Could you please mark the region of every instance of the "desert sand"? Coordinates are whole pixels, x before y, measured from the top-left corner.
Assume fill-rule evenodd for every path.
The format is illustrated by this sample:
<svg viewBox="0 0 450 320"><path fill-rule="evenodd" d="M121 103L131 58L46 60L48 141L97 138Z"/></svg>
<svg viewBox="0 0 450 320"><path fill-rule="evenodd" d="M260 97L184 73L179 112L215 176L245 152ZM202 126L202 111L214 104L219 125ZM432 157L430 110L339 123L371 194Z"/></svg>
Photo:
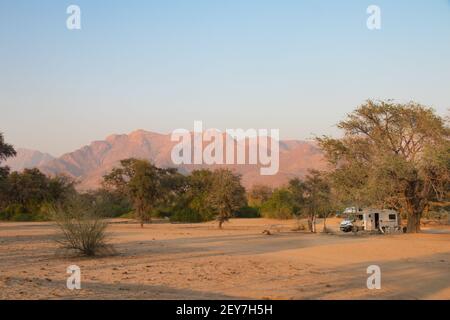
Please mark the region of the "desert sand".
<svg viewBox="0 0 450 320"><path fill-rule="evenodd" d="M292 231L298 223L294 220L283 221L262 219L232 219L223 230L217 229L216 223L186 224L155 223L146 225L142 230L138 224L122 220L112 220L107 230L117 254L113 256L86 258L62 253L54 239L57 230L52 223L0 223L0 299L450 299L450 227L426 226L421 234L372 235L356 234L312 234ZM78 265L81 269L81 290L69 290L66 286L66 268L70 265ZM373 264L381 266L381 290L367 290L367 267ZM339 219L332 219L327 223L337 230ZM262 234L265 229L271 229L271 235Z"/></svg>

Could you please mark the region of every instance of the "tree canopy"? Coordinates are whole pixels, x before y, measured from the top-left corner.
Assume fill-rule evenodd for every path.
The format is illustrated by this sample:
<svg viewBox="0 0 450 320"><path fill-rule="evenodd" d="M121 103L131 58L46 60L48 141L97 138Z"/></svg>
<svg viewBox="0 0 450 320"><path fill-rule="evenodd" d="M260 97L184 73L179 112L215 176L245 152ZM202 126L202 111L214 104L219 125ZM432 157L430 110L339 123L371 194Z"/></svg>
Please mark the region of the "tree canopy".
<svg viewBox="0 0 450 320"><path fill-rule="evenodd" d="M207 197L207 201L217 214L217 219L219 223L219 228L221 228L223 223L229 220L230 217L239 209L247 205L247 201L245 193L245 189L241 184L241 176L234 173L227 169L218 169L213 172L212 187Z"/></svg>
<svg viewBox="0 0 450 320"><path fill-rule="evenodd" d="M7 144L4 140L3 133L0 132L0 164L7 159L7 158L16 156L16 152L13 146L9 144ZM9 168L0 166L0 179L5 178L9 172Z"/></svg>
<svg viewBox="0 0 450 320"><path fill-rule="evenodd" d="M133 204L136 215L143 227L144 222L151 221L151 215L153 210L159 205L164 202L170 201L173 195L183 187L183 177L178 173L176 169L171 168L165 169L157 167L146 160L142 160L130 158L120 162L120 167L115 168L108 174L104 176L104 183L106 187L112 188L123 194L127 195Z"/></svg>

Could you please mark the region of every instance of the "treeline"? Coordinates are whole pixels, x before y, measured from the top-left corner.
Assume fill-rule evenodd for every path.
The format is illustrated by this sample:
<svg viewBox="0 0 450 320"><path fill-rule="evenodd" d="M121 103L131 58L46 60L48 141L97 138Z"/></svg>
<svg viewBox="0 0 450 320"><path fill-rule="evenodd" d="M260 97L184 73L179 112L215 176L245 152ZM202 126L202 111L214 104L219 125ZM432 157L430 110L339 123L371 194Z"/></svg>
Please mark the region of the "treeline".
<svg viewBox="0 0 450 320"><path fill-rule="evenodd" d="M186 176L181 174L175 169L171 168L165 169L157 167L146 160L132 159L121 160L120 167L114 168L111 173L104 176L104 187L107 191L127 198L134 209L134 215L140 222L142 227L145 222L150 222L152 218L156 216L169 218L173 221L186 222L199 222L217 219L220 226L241 209L246 207L247 201L244 188L241 184L240 176L226 169L219 169L214 171L206 170L197 170Z"/></svg>
<svg viewBox="0 0 450 320"><path fill-rule="evenodd" d="M22 173L14 172L10 173L3 169L4 175L0 180L0 220L25 221L30 221L49 220L53 206L64 203L70 195L74 195L75 191L72 181L64 176L48 177L37 169L25 169Z"/></svg>
<svg viewBox="0 0 450 320"><path fill-rule="evenodd" d="M26 169L22 172L9 172L9 168L3 167L0 182L0 219L12 221L41 221L54 219L53 213L64 208L73 208L75 202L100 217L120 217L135 218L143 225L155 218L166 218L173 222L201 222L217 220L220 227L232 217L252 218L263 217L279 219L286 219L294 217L308 217L310 229L314 231L314 219L317 215L325 217L332 211L331 188L320 172L312 171L304 180L292 179L287 186L273 190L266 186L256 186L247 193L241 182L241 176L227 169L209 170L194 170L190 175L183 175L173 168L160 168L145 160L133 159L121 160L120 165L105 175L102 189L78 194L73 180L64 176L48 177L37 169ZM2 160L15 154L11 146L6 144L0 135L3 151Z"/></svg>
<svg viewBox="0 0 450 320"><path fill-rule="evenodd" d="M308 224L308 231L316 232L316 218L318 217L326 219L341 208L338 203L329 181L328 176L325 172L320 172L316 170L310 170L303 180L297 178L291 179L286 186L273 190L266 186L255 186L249 193L249 201L251 205L259 210L261 216L268 218L280 219L301 218L307 218Z"/></svg>
<svg viewBox="0 0 450 320"><path fill-rule="evenodd" d="M73 206L73 202L81 204L102 217L112 217L119 216L128 212L132 209L128 200L121 196L103 189L85 193L78 193L75 188L75 182L71 178L61 175L53 177L49 177L36 168L30 169L26 169L21 172L11 172L8 167L0 165L0 220L15 221L41 221L52 220L56 211ZM16 156L16 152L12 146L4 141L3 133L0 133L0 163L8 158Z"/></svg>
<svg viewBox="0 0 450 320"><path fill-rule="evenodd" d="M13 221L45 221L52 220L56 210L61 207L66 207L76 202L89 204L90 208L102 217L116 217L126 213L132 210L128 200L115 194L102 189L84 193L78 193L75 189L75 184L73 180L64 176L48 177L37 169L26 169L22 172L7 172L5 167L3 167L3 176L0 180L0 220Z"/></svg>
<svg viewBox="0 0 450 320"><path fill-rule="evenodd" d="M333 212L331 187L328 183L324 174L317 171L311 171L304 180L292 179L286 187L273 190L266 186L256 186L247 194L245 189L241 184L241 176L226 169L218 169L213 171L205 169L195 170L190 175L182 175L175 169L166 169L158 168L146 160L128 159L122 161L119 167L113 169L111 173L104 176L104 187L109 193L127 198L133 207L135 216L141 223L150 222L153 217L166 217L175 222L202 222L217 219L220 228L231 217L251 218L262 217L278 219L288 219L294 217L308 217L310 231L315 231L314 225L316 216L325 217Z"/></svg>
<svg viewBox="0 0 450 320"><path fill-rule="evenodd" d="M247 213L252 210L247 207L245 188L241 184L241 177L226 169L212 170L197 170L186 176L179 173L176 169L170 168L165 169L157 167L146 160L127 159L120 162L120 166L114 169L104 177L104 187L98 190L82 193L76 192L74 180L64 176L48 177L37 169L26 169L22 172L11 172L7 166L0 167L0 220L17 221L40 221L53 219L55 212L74 207L74 202L100 217L132 217L138 219L142 225L146 222L151 222L152 218L168 218L174 222L201 222L216 219L221 227L224 222L234 215L239 215L240 210ZM16 155L14 148L5 142L0 133L0 162Z"/></svg>

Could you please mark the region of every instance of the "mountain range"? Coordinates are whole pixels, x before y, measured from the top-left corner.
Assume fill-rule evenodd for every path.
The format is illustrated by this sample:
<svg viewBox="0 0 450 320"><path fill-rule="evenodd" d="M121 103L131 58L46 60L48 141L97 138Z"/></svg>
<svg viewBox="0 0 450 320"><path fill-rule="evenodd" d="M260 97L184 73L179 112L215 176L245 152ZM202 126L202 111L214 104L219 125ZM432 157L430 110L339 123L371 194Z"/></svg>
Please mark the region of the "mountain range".
<svg viewBox="0 0 450 320"><path fill-rule="evenodd" d="M208 168L226 167L242 175L242 182L245 187L249 188L254 185L261 184L277 187L287 182L292 177L302 177L306 174L308 169L324 169L326 165L320 150L314 142L294 140L281 140L279 146L279 172L275 175L260 175L260 165L243 164L229 165L210 165L182 164L177 166L173 165L171 158L172 149L178 142L171 141L171 135L156 133L142 130L138 130L128 134L116 134L108 136L105 140L95 141L79 149L56 158L48 154L37 151L22 149L17 149L17 156L8 160L6 164L14 170L20 171L26 168L36 167L48 175L63 174L70 176L78 182L77 188L82 191L100 188L103 175L119 164L120 160L132 157L149 160L159 167L177 167L181 173L187 173L195 169ZM259 144L258 140L250 142Z"/></svg>
<svg viewBox="0 0 450 320"><path fill-rule="evenodd" d="M16 149L17 155L13 158L8 158L5 163L5 165L9 166L12 171L21 171L26 168L39 167L55 159L54 157L47 153L43 153L39 151L22 148Z"/></svg>

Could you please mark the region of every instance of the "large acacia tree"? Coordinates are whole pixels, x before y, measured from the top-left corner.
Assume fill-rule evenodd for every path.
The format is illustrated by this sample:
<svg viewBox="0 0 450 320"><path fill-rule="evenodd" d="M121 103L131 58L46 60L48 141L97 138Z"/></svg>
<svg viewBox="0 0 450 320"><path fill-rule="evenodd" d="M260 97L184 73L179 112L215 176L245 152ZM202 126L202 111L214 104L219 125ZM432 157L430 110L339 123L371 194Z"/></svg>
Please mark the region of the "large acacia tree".
<svg viewBox="0 0 450 320"><path fill-rule="evenodd" d="M108 188L112 188L121 193L129 197L134 207L136 216L140 222L142 228L145 221L151 221L151 212L158 206L165 202L169 202L177 191L183 188L183 177L173 168L166 169L157 167L146 160L134 159L133 158L120 161L120 167L115 168L108 174L104 176L104 185Z"/></svg>
<svg viewBox="0 0 450 320"><path fill-rule="evenodd" d="M355 203L359 206L368 205L377 205L398 209L406 213L408 221L407 230L412 233L419 232L422 213L431 201L444 201L449 189L450 173L450 130L448 124L430 108L413 102L404 104L400 104L389 101L376 102L369 100L354 111L338 124L338 128L343 130L344 135L340 140L324 136L318 140L332 168L331 178L343 201Z"/></svg>

